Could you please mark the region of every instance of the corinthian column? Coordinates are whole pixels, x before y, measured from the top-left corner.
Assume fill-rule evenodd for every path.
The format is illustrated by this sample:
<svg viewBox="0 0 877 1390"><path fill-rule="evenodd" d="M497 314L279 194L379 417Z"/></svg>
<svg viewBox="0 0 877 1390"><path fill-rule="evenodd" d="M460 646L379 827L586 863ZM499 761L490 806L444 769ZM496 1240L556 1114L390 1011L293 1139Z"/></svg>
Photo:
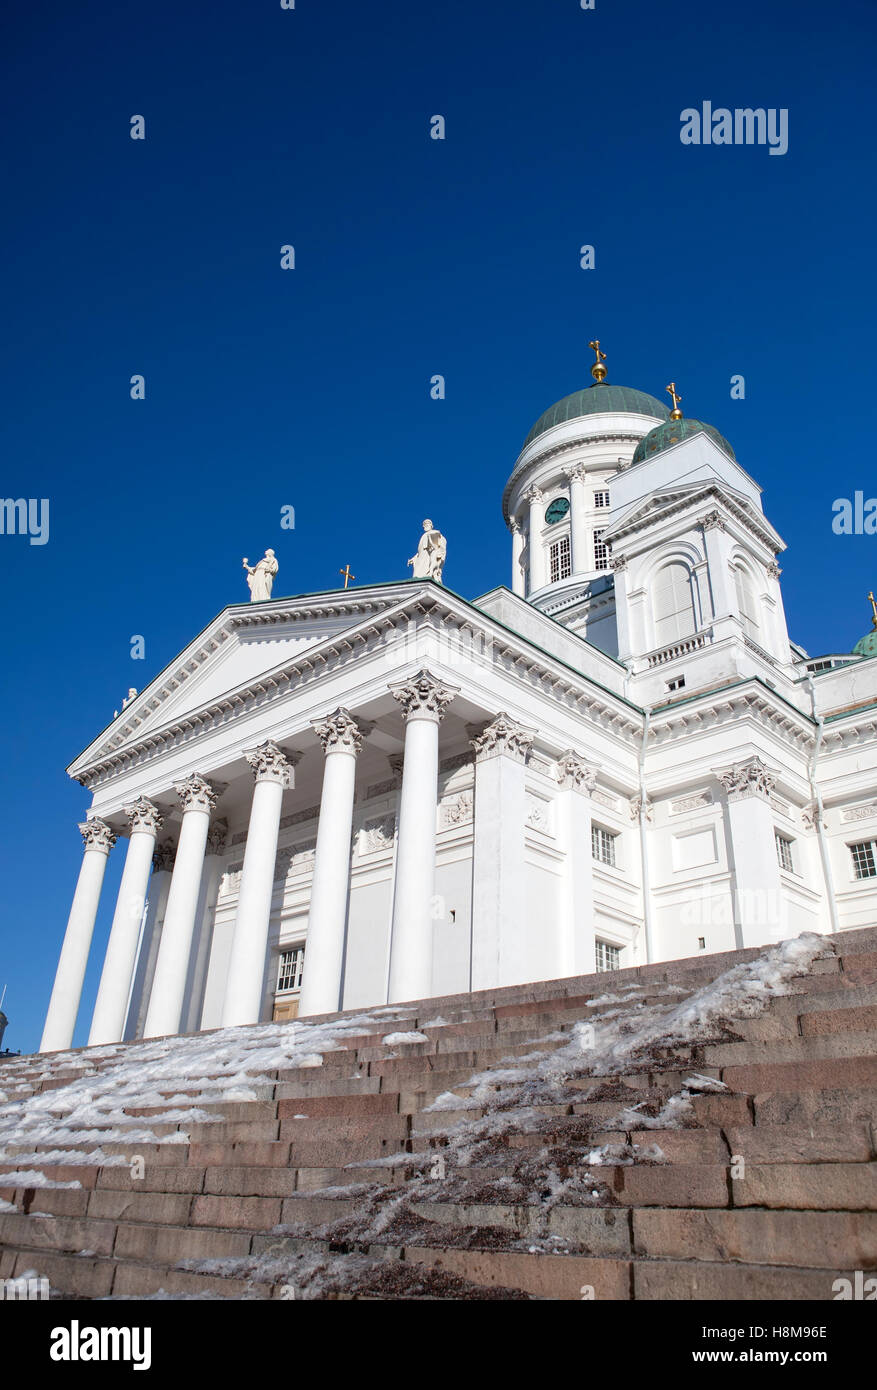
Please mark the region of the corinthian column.
<svg viewBox="0 0 877 1390"><path fill-rule="evenodd" d="M299 1016L333 1012L341 1007L341 990L349 884L356 759L362 743L362 735L356 722L346 709L340 708L324 721L315 721L314 725L325 755L325 762L306 942L306 950L299 1008Z"/></svg>
<svg viewBox="0 0 877 1390"><path fill-rule="evenodd" d="M260 1020L272 897L283 791L293 784L293 764L276 744L269 740L245 755L253 771L255 781L229 965L226 990L221 1019L222 1027L254 1023Z"/></svg>
<svg viewBox="0 0 877 1390"><path fill-rule="evenodd" d="M192 774L175 788L184 811L144 1030L145 1038L173 1034L179 1030L210 817L217 800L217 793L200 775Z"/></svg>
<svg viewBox="0 0 877 1390"><path fill-rule="evenodd" d="M529 580L528 593L531 594L545 585L545 574L544 553L541 538L543 521L542 510L544 495L540 488L532 486L525 495L524 500L529 504L529 530L528 541L529 563Z"/></svg>
<svg viewBox="0 0 877 1390"><path fill-rule="evenodd" d="M130 806L124 808L130 827L130 836L88 1041L89 1046L120 1041L123 1037L128 1003L136 960L157 832L163 824L163 817L157 808L145 798L141 797Z"/></svg>
<svg viewBox="0 0 877 1390"><path fill-rule="evenodd" d="M526 813L525 765L534 734L502 712L472 742L476 757L475 778L471 986L474 991L515 983L527 977L526 937L527 911L524 858Z"/></svg>
<svg viewBox="0 0 877 1390"><path fill-rule="evenodd" d="M570 510L571 568L573 574L581 573L593 568L588 552L588 538L585 513L586 509L584 485L585 469L582 463L563 470L569 483Z"/></svg>
<svg viewBox="0 0 877 1390"><path fill-rule="evenodd" d="M423 998L430 993L432 973L432 904L435 876L435 838L438 784L439 723L458 689L445 684L423 669L412 680L388 687L401 706L406 725L392 921L389 1002Z"/></svg>
<svg viewBox="0 0 877 1390"><path fill-rule="evenodd" d="M76 889L68 920L40 1046L40 1052L60 1050L71 1046L108 855L117 837L108 825L95 818L79 825L85 848Z"/></svg>
<svg viewBox="0 0 877 1390"><path fill-rule="evenodd" d="M523 597L525 593L524 576L521 561L524 545L524 540L522 528L517 518L512 518L509 525L513 540L512 567L512 589L515 594Z"/></svg>

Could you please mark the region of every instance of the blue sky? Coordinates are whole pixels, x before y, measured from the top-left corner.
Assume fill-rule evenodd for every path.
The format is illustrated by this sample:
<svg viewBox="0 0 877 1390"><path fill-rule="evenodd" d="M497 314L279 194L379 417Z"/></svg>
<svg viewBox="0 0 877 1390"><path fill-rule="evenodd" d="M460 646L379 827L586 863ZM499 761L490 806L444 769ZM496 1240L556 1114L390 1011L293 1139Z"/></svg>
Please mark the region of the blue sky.
<svg viewBox="0 0 877 1390"><path fill-rule="evenodd" d="M783 588L792 635L812 652L848 649L869 626L865 593L877 583L876 538L833 535L831 501L873 487L872 409L875 198L870 94L877 15L870 0L746 0L720 8L695 0L598 0L592 12L572 0L446 0L440 7L404 0L297 0L294 12L263 0L72 6L51 1L7 16L0 102L6 144L2 449L5 496L50 498L50 543L0 536L4 640L2 837L5 859L0 987L8 981L9 1046L36 1048L82 850L76 827L90 800L63 770L117 709L129 684L140 688L226 604L248 598L240 561L274 546L281 564L275 594L334 588L347 561L362 584L403 577L426 514L448 535L447 584L469 598L509 580L510 542L500 511L501 490L531 423L552 401L589 382L587 339L601 337L612 380L659 394L672 377L681 387L685 412L715 424L765 490L765 510L787 542ZM688 147L679 142L681 110L703 103L789 109L789 153L777 158L760 147ZM76 1040L86 1035L122 855L112 855ZM146 400L129 399L131 374L146 375ZM429 139L429 118L445 115L447 140ZM579 269L580 245L595 245L596 269ZM446 376L446 400L429 399L432 374ZM280 246L295 245L296 270L280 270ZM129 139L131 115L146 117L146 140ZM145 636L146 660L130 660L131 635ZM745 375L746 400L731 400L730 378ZM295 507L295 531L279 529L282 506Z"/></svg>

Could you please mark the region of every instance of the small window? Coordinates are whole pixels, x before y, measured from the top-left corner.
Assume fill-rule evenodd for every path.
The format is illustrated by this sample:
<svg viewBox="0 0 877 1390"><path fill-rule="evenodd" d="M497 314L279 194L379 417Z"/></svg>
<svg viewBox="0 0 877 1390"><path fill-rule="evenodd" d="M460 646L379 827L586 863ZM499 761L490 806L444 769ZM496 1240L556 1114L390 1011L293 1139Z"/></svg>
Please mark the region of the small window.
<svg viewBox="0 0 877 1390"><path fill-rule="evenodd" d="M301 988L304 954L304 947L280 951L277 984L277 993Z"/></svg>
<svg viewBox="0 0 877 1390"><path fill-rule="evenodd" d="M592 826L592 857L599 862L614 866L616 865L616 845L617 835L597 826Z"/></svg>
<svg viewBox="0 0 877 1390"><path fill-rule="evenodd" d="M569 536L564 536L550 546L550 582L553 583L569 577L571 573L571 553Z"/></svg>
<svg viewBox="0 0 877 1390"><path fill-rule="evenodd" d="M608 568L609 554L609 549L603 538L604 533L603 529L594 530L594 559L595 569L603 569Z"/></svg>
<svg viewBox="0 0 877 1390"><path fill-rule="evenodd" d="M860 880L877 877L877 858L875 858L875 841L870 841L853 843L850 847L855 877Z"/></svg>
<svg viewBox="0 0 877 1390"><path fill-rule="evenodd" d="M667 690L670 692L681 690L685 687L685 676L680 676L667 682Z"/></svg>
<svg viewBox="0 0 877 1390"><path fill-rule="evenodd" d="M620 970L620 962L621 948L601 940L597 939L595 944L596 948L596 969L598 973Z"/></svg>
<svg viewBox="0 0 877 1390"><path fill-rule="evenodd" d="M594 496L594 504L595 508L608 508L610 505L610 496L608 491L597 491Z"/></svg>
<svg viewBox="0 0 877 1390"><path fill-rule="evenodd" d="M698 950L705 950L705 937L698 937Z"/></svg>
<svg viewBox="0 0 877 1390"><path fill-rule="evenodd" d="M775 832L775 839L778 862L781 868L789 873L794 872L794 865L792 851L792 840L779 832Z"/></svg>

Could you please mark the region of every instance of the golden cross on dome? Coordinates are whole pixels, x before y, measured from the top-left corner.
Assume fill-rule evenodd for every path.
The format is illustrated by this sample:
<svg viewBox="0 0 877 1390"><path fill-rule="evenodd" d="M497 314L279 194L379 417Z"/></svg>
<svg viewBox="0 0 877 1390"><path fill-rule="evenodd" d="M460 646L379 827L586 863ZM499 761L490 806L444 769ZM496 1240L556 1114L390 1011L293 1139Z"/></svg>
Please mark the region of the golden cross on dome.
<svg viewBox="0 0 877 1390"><path fill-rule="evenodd" d="M877 629L877 600L875 600L873 591L868 593L868 598L872 606L873 615L872 622L875 629Z"/></svg>
<svg viewBox="0 0 877 1390"><path fill-rule="evenodd" d="M350 579L356 579L355 575L351 573L349 563L343 569L339 569L339 573L344 577L344 589L347 589Z"/></svg>
<svg viewBox="0 0 877 1390"><path fill-rule="evenodd" d="M675 382L671 382L665 389L671 395L673 402L673 409L670 414L670 420L681 420L683 416L678 404L682 398L681 394L677 393Z"/></svg>
<svg viewBox="0 0 877 1390"><path fill-rule="evenodd" d="M600 348L600 340L594 340L589 343L590 348L595 351L596 360L591 369L591 375L598 384L603 382L607 375L607 371L606 367L602 365L606 358L606 354Z"/></svg>

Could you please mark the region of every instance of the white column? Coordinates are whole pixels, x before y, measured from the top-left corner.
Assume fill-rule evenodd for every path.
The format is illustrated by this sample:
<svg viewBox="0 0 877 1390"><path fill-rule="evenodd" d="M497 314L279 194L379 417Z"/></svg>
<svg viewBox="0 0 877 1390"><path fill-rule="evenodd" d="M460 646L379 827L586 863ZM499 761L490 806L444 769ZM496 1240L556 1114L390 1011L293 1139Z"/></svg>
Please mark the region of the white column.
<svg viewBox="0 0 877 1390"><path fill-rule="evenodd" d="M123 1038L129 997L132 985L157 833L163 823L163 817L157 808L143 796L123 809L130 826L129 842L88 1040L88 1046L117 1042Z"/></svg>
<svg viewBox="0 0 877 1390"><path fill-rule="evenodd" d="M298 1016L335 1012L340 1009L348 905L356 761L362 742L361 730L347 709L339 708L325 720L313 722L325 755L325 762L305 949L305 957Z"/></svg>
<svg viewBox="0 0 877 1390"><path fill-rule="evenodd" d="M293 765L276 743L270 740L245 755L253 770L255 781L221 1021L223 1027L260 1022L272 896L283 792L293 781Z"/></svg>
<svg viewBox="0 0 877 1390"><path fill-rule="evenodd" d="M524 539L522 527L517 518L512 518L509 525L513 540L512 563L512 589L515 594L521 597L525 596L525 580L521 562L524 546Z"/></svg>
<svg viewBox="0 0 877 1390"><path fill-rule="evenodd" d="M733 878L735 943L738 948L763 945L784 939L788 934L788 906L783 889L776 847L774 819L770 798L776 779L759 757L756 756L719 774L719 780L725 790L729 848ZM707 950L717 948L707 940Z"/></svg>
<svg viewBox="0 0 877 1390"><path fill-rule="evenodd" d="M565 854L563 923L564 928L561 946L561 975L580 975L594 972L596 967L591 840L591 812L590 797L596 781L596 769L591 767L573 750L567 750L557 762L557 778L561 789L558 798Z"/></svg>
<svg viewBox="0 0 877 1390"><path fill-rule="evenodd" d="M528 546L529 580L528 593L531 594L545 585L545 559L541 536L543 527L543 513L544 493L537 487L533 486L526 492L524 500L529 504L529 523Z"/></svg>
<svg viewBox="0 0 877 1390"><path fill-rule="evenodd" d="M739 627L730 621L737 612L737 600L730 568L730 558L733 542L727 532L723 518L718 511L713 511L700 519L708 567L714 640L728 633L739 635Z"/></svg>
<svg viewBox="0 0 877 1390"><path fill-rule="evenodd" d="M435 879L435 843L438 785L439 725L446 707L459 689L446 685L423 669L410 681L390 686L391 693L400 703L405 721L405 737L391 936L389 1003L428 997L431 988L433 919L432 913Z"/></svg>
<svg viewBox="0 0 877 1390"><path fill-rule="evenodd" d="M610 567L614 575L614 589L618 660L623 663L630 659L635 654L629 598L629 579L626 558L622 555L610 557Z"/></svg>
<svg viewBox="0 0 877 1390"><path fill-rule="evenodd" d="M110 827L96 818L78 825L86 847L68 920L39 1050L43 1052L61 1050L71 1046L108 855L116 837Z"/></svg>
<svg viewBox="0 0 877 1390"><path fill-rule="evenodd" d="M522 978L528 915L524 863L526 807L524 776L526 760L534 735L502 712L471 742L476 754L475 782L471 989L487 989L518 982Z"/></svg>
<svg viewBox="0 0 877 1390"><path fill-rule="evenodd" d="M157 845L153 858L153 871L149 885L146 914L124 1037L128 1040L142 1037L155 969L157 956L170 886L176 850L175 844L169 840Z"/></svg>
<svg viewBox="0 0 877 1390"><path fill-rule="evenodd" d="M209 957L212 944L213 928L229 824L224 820L214 820L209 829L196 918L196 927L185 996L182 1026L189 1033L199 1031L202 1025L202 1014Z"/></svg>
<svg viewBox="0 0 877 1390"><path fill-rule="evenodd" d="M593 568L589 556L585 490L585 469L582 463L564 470L569 483L570 507L571 565L573 574L583 573Z"/></svg>
<svg viewBox="0 0 877 1390"><path fill-rule="evenodd" d="M144 1031L145 1038L175 1034L179 1030L211 811L216 803L217 793L200 775L192 774L175 788L184 811Z"/></svg>

